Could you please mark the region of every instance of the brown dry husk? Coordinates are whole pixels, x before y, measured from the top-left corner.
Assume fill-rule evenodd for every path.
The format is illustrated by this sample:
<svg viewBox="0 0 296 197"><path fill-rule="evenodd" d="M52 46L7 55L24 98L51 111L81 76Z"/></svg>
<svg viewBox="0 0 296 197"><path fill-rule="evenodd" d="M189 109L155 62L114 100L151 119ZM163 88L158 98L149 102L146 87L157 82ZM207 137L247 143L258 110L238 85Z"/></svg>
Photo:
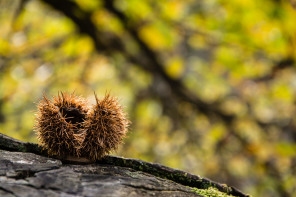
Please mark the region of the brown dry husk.
<svg viewBox="0 0 296 197"><path fill-rule="evenodd" d="M92 160L100 159L111 152L111 151L116 149L126 135L129 123L124 112L117 99L107 94L104 98L100 99L96 98L96 104L90 108L87 103L86 100L73 94L61 93L56 97L55 96L51 102L45 95L38 105L38 111L36 115L36 122L35 129L39 141L42 146L47 149L49 154L64 157L70 156L81 157L86 157Z"/></svg>

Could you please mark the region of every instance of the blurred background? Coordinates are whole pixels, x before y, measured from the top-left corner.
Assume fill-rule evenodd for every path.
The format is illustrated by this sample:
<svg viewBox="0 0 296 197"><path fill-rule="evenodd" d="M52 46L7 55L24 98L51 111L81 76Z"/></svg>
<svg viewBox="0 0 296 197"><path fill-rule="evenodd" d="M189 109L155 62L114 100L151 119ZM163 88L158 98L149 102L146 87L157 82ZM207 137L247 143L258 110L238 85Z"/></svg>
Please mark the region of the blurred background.
<svg viewBox="0 0 296 197"><path fill-rule="evenodd" d="M100 98L108 91L119 98L132 123L128 136L115 155L155 162L203 176L219 182L239 188L244 192L257 196L296 196L296 97L296 12L288 0L243 1L231 0L144 0L63 0L0 0L0 132L24 141L37 142L33 129L36 105L44 93L52 97L60 91L74 92L89 99L91 105L94 101L94 90Z"/></svg>

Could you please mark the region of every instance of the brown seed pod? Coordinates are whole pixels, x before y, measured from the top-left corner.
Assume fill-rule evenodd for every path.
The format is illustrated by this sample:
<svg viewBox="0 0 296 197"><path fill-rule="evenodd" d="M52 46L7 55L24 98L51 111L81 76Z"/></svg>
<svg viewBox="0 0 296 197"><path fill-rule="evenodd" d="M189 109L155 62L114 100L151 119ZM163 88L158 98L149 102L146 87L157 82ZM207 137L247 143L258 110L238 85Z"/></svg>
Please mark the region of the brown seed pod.
<svg viewBox="0 0 296 197"><path fill-rule="evenodd" d="M61 93L51 101L45 95L38 105L38 111L36 115L36 121L35 130L39 141L48 151L49 155L55 155L64 157L69 155L72 156L80 156L80 149L85 137L85 129L84 125L88 110L88 108L85 100L80 97L76 96L72 94Z"/></svg>
<svg viewBox="0 0 296 197"><path fill-rule="evenodd" d="M90 160L96 160L101 158L110 153L111 151L116 149L126 135L129 122L126 118L126 114L123 112L123 108L119 104L118 100L114 97L111 97L108 93L104 98L100 100L96 97L96 103L93 107L88 114L87 120L85 125L87 129L85 139L83 143L83 155L87 156Z"/></svg>
<svg viewBox="0 0 296 197"><path fill-rule="evenodd" d="M77 160L76 158L82 156L94 161L103 157L111 151L116 149L126 134L129 123L124 112L117 99L107 94L104 98L100 100L96 96L96 103L91 110L89 109L85 100L72 94L61 93L51 101L45 95L38 105L38 109L35 128L39 142L47 149L49 154L63 157L65 159Z"/></svg>

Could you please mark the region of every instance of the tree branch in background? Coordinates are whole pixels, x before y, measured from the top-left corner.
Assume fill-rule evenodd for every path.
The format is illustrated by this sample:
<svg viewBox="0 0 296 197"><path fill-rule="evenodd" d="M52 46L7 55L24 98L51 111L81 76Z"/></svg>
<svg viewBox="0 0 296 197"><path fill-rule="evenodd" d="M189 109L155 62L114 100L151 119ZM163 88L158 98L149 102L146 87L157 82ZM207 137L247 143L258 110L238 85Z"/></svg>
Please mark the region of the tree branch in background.
<svg viewBox="0 0 296 197"><path fill-rule="evenodd" d="M274 79L277 73L282 70L293 67L295 63L295 60L291 57L289 58L287 58L282 60L275 64L275 66L274 66L269 74L265 76L253 79L253 81L258 82L266 82Z"/></svg>
<svg viewBox="0 0 296 197"><path fill-rule="evenodd" d="M181 81L170 78L164 70L164 65L159 61L157 56L154 51L149 48L139 37L137 31L128 25L128 19L124 14L115 8L112 1L105 1L105 8L112 13L121 21L125 28L140 47L140 53L136 55L131 54L126 50L125 45L120 38L110 32L107 34L99 30L94 24L91 19L91 13L87 13L86 11L80 9L78 5L74 2L66 0L62 2L55 0L43 0L43 1L64 14L72 20L78 27L81 33L84 33L88 35L93 39L97 52L104 52L110 55L114 52L120 52L131 62L145 70L150 72L155 77L160 77L167 88L169 89L168 92L173 92L175 96L194 105L200 112L212 117L220 117L225 123L230 124L235 117L224 113L220 110L218 105L209 104L201 100L183 85Z"/></svg>

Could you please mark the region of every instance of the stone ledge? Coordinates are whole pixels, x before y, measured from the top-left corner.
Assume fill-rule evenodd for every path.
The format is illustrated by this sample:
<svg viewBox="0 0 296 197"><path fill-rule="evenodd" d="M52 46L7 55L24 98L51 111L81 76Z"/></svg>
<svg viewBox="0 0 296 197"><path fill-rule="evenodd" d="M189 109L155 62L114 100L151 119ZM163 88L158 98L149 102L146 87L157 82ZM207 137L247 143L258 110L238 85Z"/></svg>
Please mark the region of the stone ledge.
<svg viewBox="0 0 296 197"><path fill-rule="evenodd" d="M85 163L82 165L70 160L55 158L49 158L45 150L44 150L36 144L23 142L1 134L0 135L0 196L23 195L22 191L27 192L28 196L32 196L34 192L40 196L95 196L99 194L102 196L201 196L196 193L196 189L206 189L214 187L226 195L230 195L244 197L249 195L244 194L235 188L220 184L205 178L182 171L164 166L159 164L151 163L136 159L129 159L113 156L107 156L103 159L94 163Z"/></svg>

